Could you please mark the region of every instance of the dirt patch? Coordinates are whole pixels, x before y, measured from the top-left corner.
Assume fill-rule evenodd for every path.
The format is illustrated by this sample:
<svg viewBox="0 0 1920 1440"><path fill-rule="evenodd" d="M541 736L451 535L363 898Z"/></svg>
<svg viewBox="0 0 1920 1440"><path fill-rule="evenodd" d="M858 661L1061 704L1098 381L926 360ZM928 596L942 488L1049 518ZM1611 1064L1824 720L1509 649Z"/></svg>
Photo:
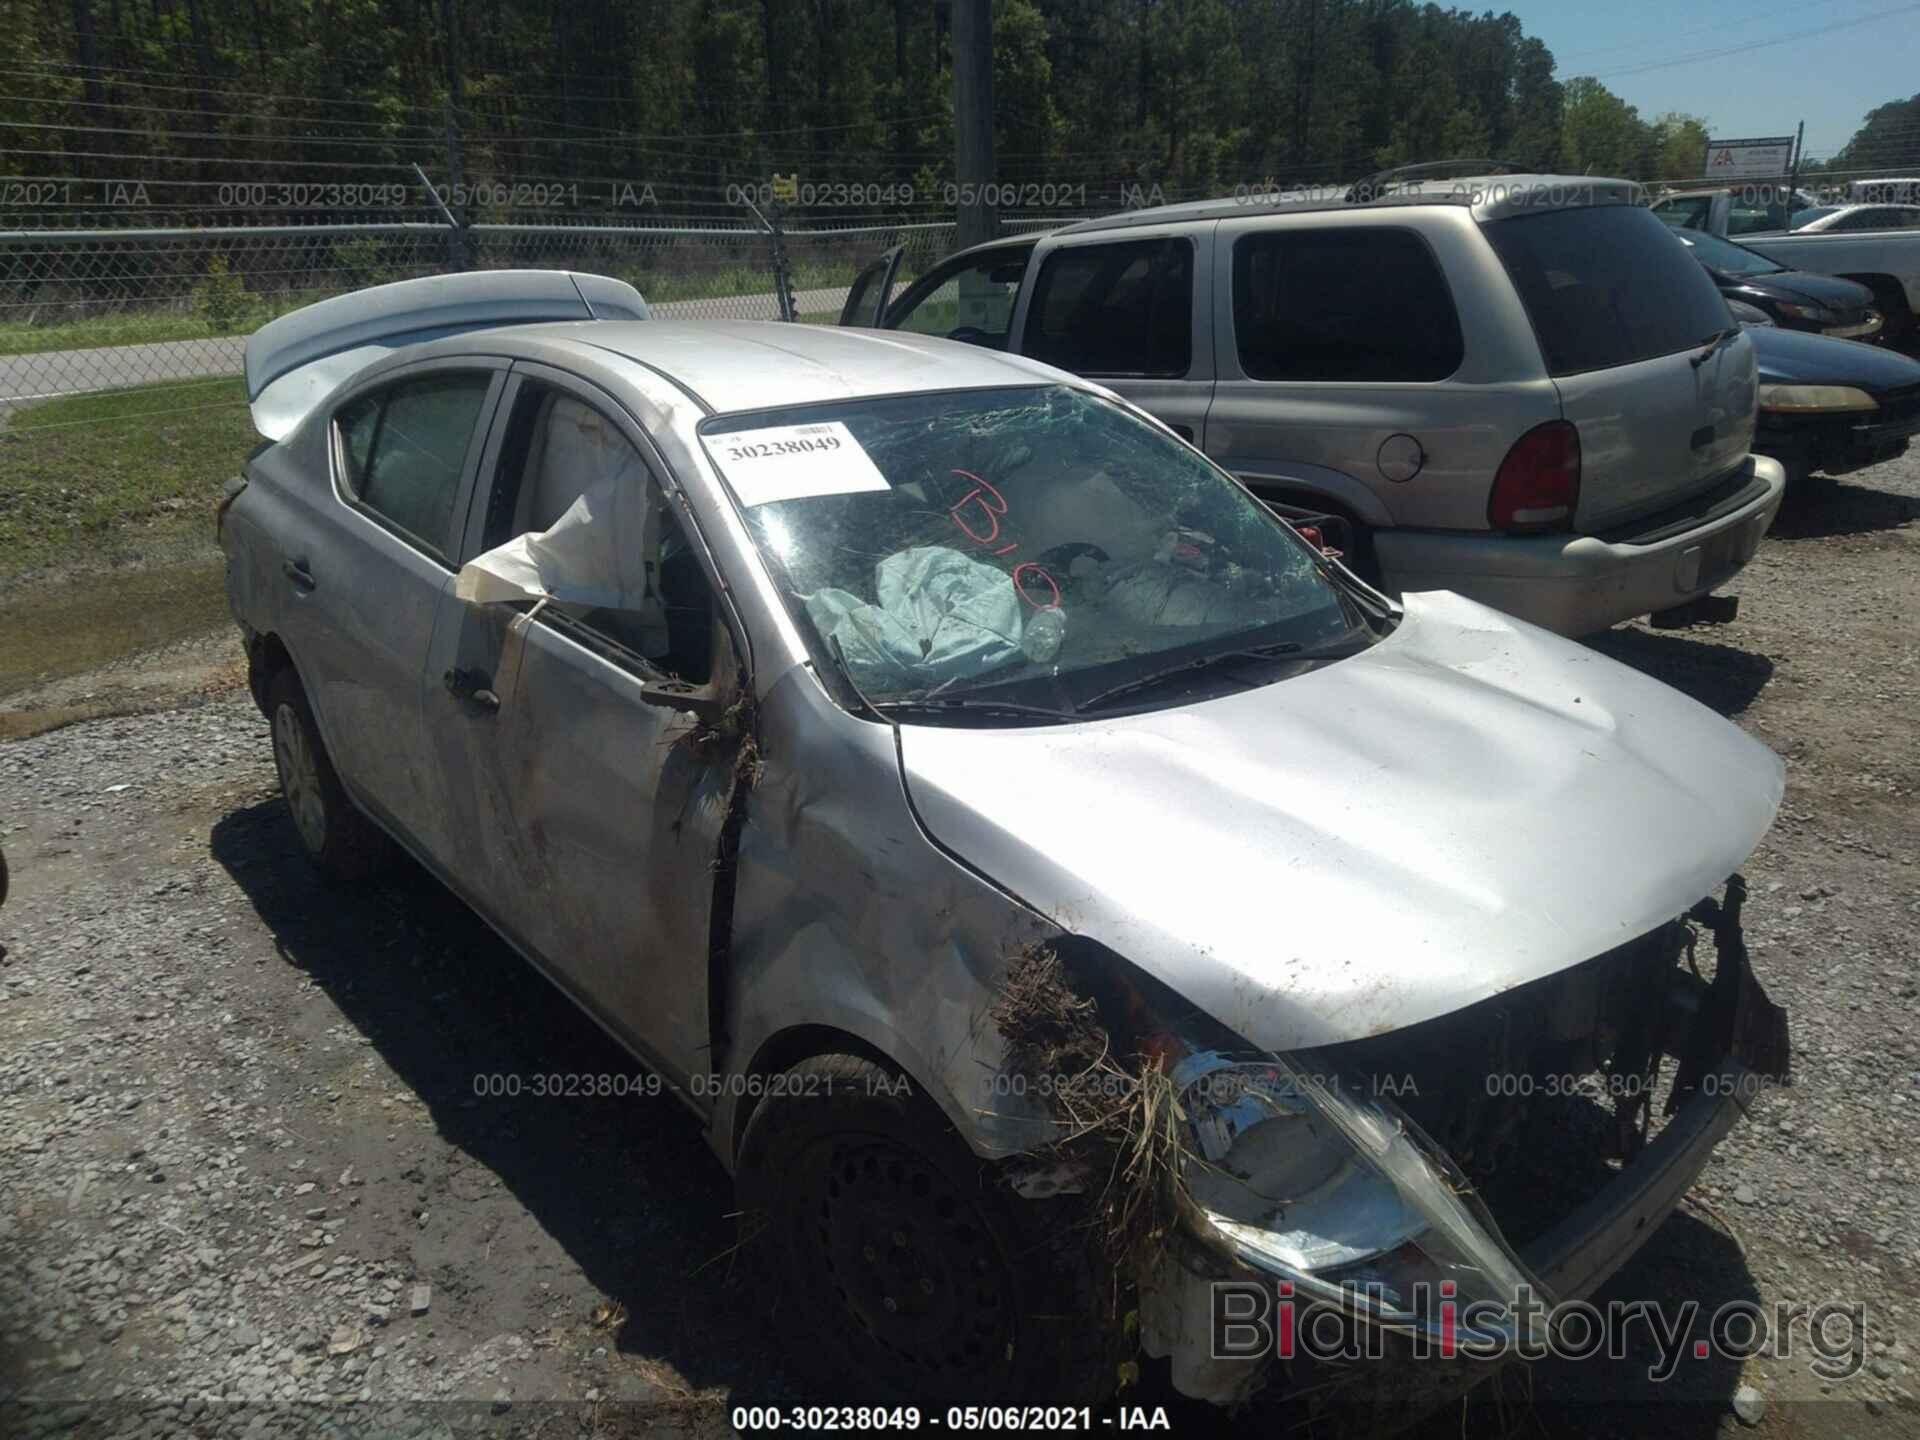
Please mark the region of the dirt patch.
<svg viewBox="0 0 1920 1440"><path fill-rule="evenodd" d="M25 738L85 720L150 713L231 693L245 687L247 670L246 659L236 630L230 625L209 629L205 627L172 642L121 656L111 665L30 685L0 698L0 741ZM5 623L6 607L0 604L0 625Z"/></svg>

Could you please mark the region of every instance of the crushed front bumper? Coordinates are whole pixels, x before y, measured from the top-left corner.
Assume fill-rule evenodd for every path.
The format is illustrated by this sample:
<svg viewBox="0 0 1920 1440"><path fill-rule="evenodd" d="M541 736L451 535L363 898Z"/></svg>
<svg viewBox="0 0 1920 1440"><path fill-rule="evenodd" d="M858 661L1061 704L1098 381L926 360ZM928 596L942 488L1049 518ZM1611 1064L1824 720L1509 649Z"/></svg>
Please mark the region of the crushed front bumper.
<svg viewBox="0 0 1920 1440"><path fill-rule="evenodd" d="M1671 973L1658 1028L1660 1052L1677 1065L1665 1125L1607 1185L1518 1250L1545 1304L1589 1297L1649 1240L1705 1167L1715 1147L1762 1089L1790 1081L1790 1046L1786 1014L1771 1002L1752 973L1739 921L1745 882L1733 876L1724 901L1705 900L1689 914L1714 933L1718 958L1711 982L1677 966ZM1174 1384L1185 1394L1223 1404L1239 1403L1261 1383L1265 1362L1213 1354L1214 1287L1223 1283L1289 1284L1291 1295L1324 1295L1325 1287L1309 1276L1286 1272L1244 1248L1211 1246L1190 1240L1176 1247L1141 1293L1142 1339L1148 1354L1170 1357ZM1437 1404L1486 1377L1490 1366L1443 1365L1447 1379L1430 1374L1407 1378L1399 1405ZM1376 1323L1357 1302L1347 1310L1357 1323Z"/></svg>

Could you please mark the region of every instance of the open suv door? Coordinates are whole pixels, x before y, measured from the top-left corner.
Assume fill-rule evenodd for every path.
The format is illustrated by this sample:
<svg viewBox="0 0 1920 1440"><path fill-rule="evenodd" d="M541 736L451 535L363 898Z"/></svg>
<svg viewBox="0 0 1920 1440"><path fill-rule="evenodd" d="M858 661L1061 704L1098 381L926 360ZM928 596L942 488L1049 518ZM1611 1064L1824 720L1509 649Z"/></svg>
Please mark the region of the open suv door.
<svg viewBox="0 0 1920 1440"><path fill-rule="evenodd" d="M904 250L904 246L896 245L875 258L857 274L849 289L838 323L842 327L878 328L882 325L887 305Z"/></svg>

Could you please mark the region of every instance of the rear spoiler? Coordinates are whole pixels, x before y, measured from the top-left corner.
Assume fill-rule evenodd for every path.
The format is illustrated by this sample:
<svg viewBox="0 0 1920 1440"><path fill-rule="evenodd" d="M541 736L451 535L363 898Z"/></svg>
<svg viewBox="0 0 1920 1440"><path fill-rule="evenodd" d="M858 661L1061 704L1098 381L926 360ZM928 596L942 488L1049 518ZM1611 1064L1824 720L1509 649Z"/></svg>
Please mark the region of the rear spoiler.
<svg viewBox="0 0 1920 1440"><path fill-rule="evenodd" d="M644 320L651 317L646 303L634 286L611 277L552 270L497 270L428 277L376 286L318 302L273 320L250 336L245 347L245 377L254 427L268 440L280 440L292 432L311 409L342 382L385 353L401 347L474 330L543 322L597 320Z"/></svg>

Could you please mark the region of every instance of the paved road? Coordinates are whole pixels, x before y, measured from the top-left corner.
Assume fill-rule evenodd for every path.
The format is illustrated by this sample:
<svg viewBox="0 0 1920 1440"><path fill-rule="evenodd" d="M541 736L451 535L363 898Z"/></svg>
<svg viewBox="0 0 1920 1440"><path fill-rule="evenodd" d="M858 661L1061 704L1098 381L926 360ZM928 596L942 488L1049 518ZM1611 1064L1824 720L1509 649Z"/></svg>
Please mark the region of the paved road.
<svg viewBox="0 0 1920 1440"><path fill-rule="evenodd" d="M241 373L244 336L170 341L19 355L0 355L0 413L14 404L58 396L160 381L226 376ZM666 302L653 306L655 315L668 319L732 318L737 319L773 319L776 313L771 295ZM846 299L847 287L829 287L796 292L796 304L802 313L837 312Z"/></svg>

